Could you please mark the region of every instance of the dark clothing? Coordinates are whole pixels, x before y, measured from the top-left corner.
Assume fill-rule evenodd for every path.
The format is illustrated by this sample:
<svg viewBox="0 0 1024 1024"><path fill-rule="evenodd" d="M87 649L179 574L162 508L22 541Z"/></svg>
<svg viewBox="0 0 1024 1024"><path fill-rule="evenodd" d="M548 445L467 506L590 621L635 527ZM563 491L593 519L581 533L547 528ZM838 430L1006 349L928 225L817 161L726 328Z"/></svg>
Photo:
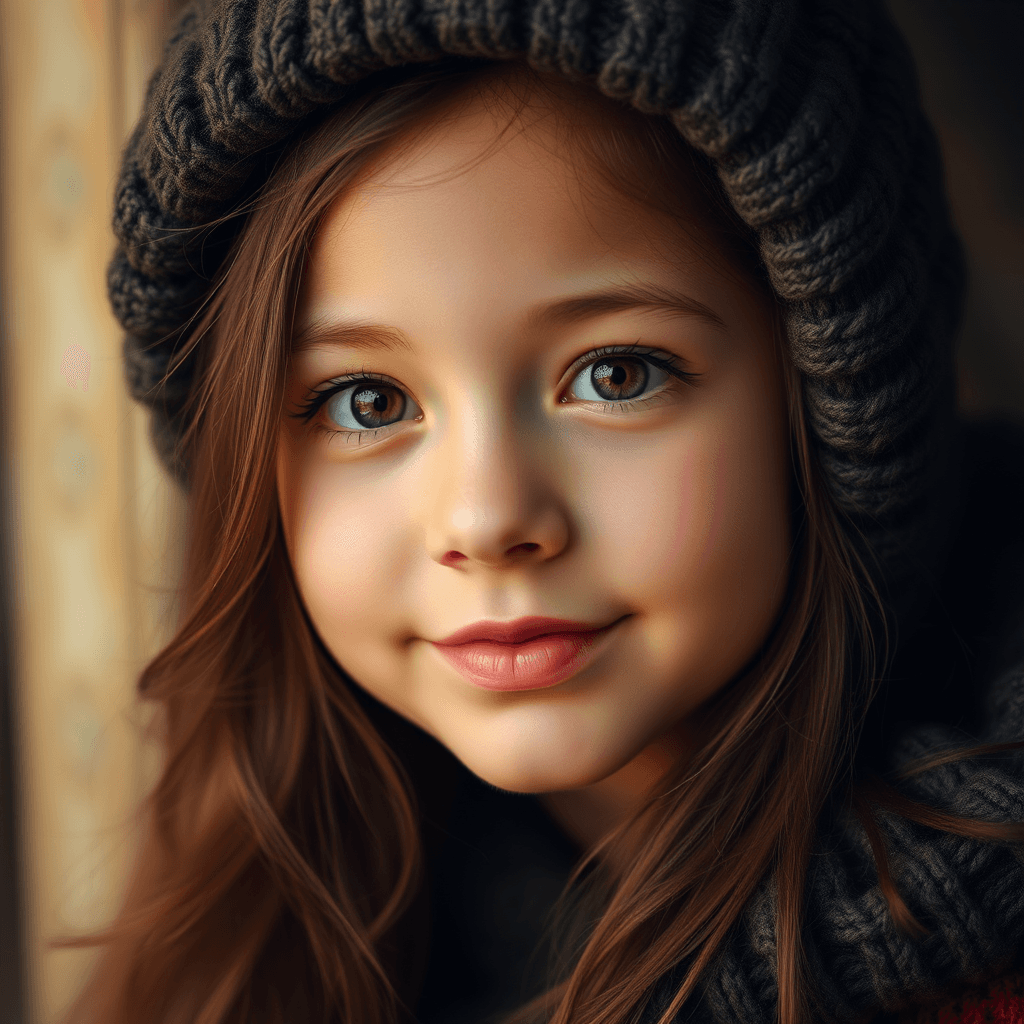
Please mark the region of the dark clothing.
<svg viewBox="0 0 1024 1024"><path fill-rule="evenodd" d="M511 1009L542 990L545 965L541 940L545 917L564 887L580 852L546 813L536 796L499 791L460 766L455 806L445 828L449 834L431 870L432 925L428 974L418 1010L422 1024L482 1024L492 1012Z"/></svg>

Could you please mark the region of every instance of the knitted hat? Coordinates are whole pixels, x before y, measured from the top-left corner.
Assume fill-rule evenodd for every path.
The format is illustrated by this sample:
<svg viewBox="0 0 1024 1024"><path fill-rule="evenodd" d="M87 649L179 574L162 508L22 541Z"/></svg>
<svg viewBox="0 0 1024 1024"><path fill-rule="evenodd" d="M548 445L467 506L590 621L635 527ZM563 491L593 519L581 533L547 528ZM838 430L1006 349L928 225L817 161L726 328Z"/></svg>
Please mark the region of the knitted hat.
<svg viewBox="0 0 1024 1024"><path fill-rule="evenodd" d="M187 488L188 468L173 454L192 374L188 361L163 383L168 362L214 273L204 225L252 195L266 173L266 155L282 148L325 106L343 104L361 79L380 69L457 55L494 58L522 57L651 114L667 115L687 142L710 158L737 213L756 233L771 283L784 306L790 351L802 378L804 404L825 483L836 506L849 517L852 538L879 559L890 612L905 627L927 595L942 555L959 481L959 446L954 409L952 341L959 317L963 280L961 251L950 226L936 141L920 109L911 55L879 2L862 0L315 0L201 0L186 9L152 81L141 118L127 146L117 190L114 226L119 243L108 273L110 298L127 335L123 351L129 392L153 409L152 438L168 470Z"/></svg>

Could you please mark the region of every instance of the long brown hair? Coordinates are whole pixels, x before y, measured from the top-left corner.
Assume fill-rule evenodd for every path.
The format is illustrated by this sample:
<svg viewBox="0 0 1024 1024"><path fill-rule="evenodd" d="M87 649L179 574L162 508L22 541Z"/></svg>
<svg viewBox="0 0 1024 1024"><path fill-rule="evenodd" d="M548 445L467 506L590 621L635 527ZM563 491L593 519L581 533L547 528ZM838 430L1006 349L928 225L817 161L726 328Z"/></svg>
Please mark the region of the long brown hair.
<svg viewBox="0 0 1024 1024"><path fill-rule="evenodd" d="M181 455L190 468L189 514L177 633L143 670L138 691L158 707L165 764L147 806L147 836L120 915L105 932L56 944L106 946L68 1022L258 1024L324 1020L379 1024L408 1018L418 990L426 932L418 897L423 888L422 819L428 787L415 788L431 745L393 742L404 725L365 697L326 650L304 612L282 539L275 487L275 459L293 320L305 256L326 209L384 152L409 144L420 129L489 82L507 101L525 83L512 107L521 112L530 88L552 85L527 67L461 58L374 75L339 110L328 113L278 156L265 185L237 215L246 219L180 352L196 364ZM894 922L903 931L923 931L895 889L871 804L953 834L1024 844L1022 826L973 821L909 801L879 777L855 782L851 769L864 714L886 670L887 647L877 634L879 595L817 473L796 375L787 358L779 315L776 340L786 371L792 429L795 539L788 596L779 621L754 661L700 711L704 745L666 775L644 805L581 860L573 884L591 891L588 922L554 968L549 989L517 1016L560 1024L619 1024L633 1016L664 972L691 957L691 965L660 1024L666 1024L694 987L757 886L771 876L776 894L780 1023L801 1024L813 999L800 942L802 901L815 827L830 796L844 794L867 831ZM670 123L609 101L603 129L572 132L568 151L620 193L670 212L711 244L707 251L770 296L752 238L724 198L710 165L686 146ZM693 183L703 201L697 214L674 201L681 177ZM916 772L949 760L1023 745L1007 744L935 755Z"/></svg>

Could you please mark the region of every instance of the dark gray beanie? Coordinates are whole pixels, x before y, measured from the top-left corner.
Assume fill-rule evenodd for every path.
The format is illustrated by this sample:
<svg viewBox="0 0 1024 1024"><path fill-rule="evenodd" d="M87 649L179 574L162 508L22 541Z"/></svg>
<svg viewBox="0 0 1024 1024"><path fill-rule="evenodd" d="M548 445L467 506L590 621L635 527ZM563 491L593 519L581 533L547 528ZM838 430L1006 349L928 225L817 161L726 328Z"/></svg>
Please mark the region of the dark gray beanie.
<svg viewBox="0 0 1024 1024"><path fill-rule="evenodd" d="M270 159L330 105L342 104L368 75L387 68L450 57L521 58L672 121L686 141L710 158L737 213L756 231L770 280L784 307L790 350L802 378L804 404L824 482L862 552L878 559L891 622L906 632L932 591L959 511L962 440L955 412L953 341L959 319L964 274L960 247L950 225L936 140L921 111L911 55L877 0L207 0L189 6L169 43L125 152L113 223L119 243L108 274L111 302L125 332L125 371L130 394L153 409L152 438L166 466L186 488L190 469L175 451L192 377L190 361L163 379L240 220L210 248L206 224L236 208L260 187ZM874 889L843 889L867 861L862 833L855 832L855 852L834 852L812 875L822 902L849 910L846 923L831 921L819 948L860 948L859 928L891 938ZM770 939L760 942L758 925L743 953L729 953L708 995L720 1019L769 1020L775 996ZM895 990L870 953L846 953L833 974L836 1013L851 1015ZM954 976L955 957L939 953L919 977ZM1011 922L1022 909L1005 893L989 909ZM952 847L978 865L976 844L949 838ZM910 851L918 834L910 827L902 838ZM769 920L757 904L751 921ZM1020 881L1005 864L1000 878Z"/></svg>
<svg viewBox="0 0 1024 1024"><path fill-rule="evenodd" d="M911 55L879 3L868 0L319 0L208 0L189 6L167 47L126 150L117 190L114 225L119 244L107 274L112 305L125 330L124 361L130 395L153 408L152 437L164 464L186 488L190 469L174 452L193 371L188 361L164 382L171 356L217 269L206 223L230 211L259 187L267 154L280 149L328 105L342 103L361 79L384 68L458 55L491 58L524 57L537 68L556 70L648 113L668 115L689 144L710 157L737 212L758 234L769 278L785 306L791 353L802 375L805 406L828 489L868 551L879 559L893 622L913 618L937 571L960 473L951 353L963 288L962 252L950 226L936 141L920 109Z"/></svg>

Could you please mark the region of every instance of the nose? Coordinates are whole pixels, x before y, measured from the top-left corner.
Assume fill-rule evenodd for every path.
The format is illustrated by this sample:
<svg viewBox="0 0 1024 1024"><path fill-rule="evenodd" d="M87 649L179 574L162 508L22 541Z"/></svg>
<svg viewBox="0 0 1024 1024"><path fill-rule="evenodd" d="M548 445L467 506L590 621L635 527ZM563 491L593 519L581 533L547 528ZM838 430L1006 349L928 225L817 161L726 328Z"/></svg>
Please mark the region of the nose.
<svg viewBox="0 0 1024 1024"><path fill-rule="evenodd" d="M426 543L430 558L443 565L471 571L474 567L503 568L546 561L559 555L569 543L570 524L564 497L553 475L552 459L543 439L526 435L511 424L500 424L495 409L488 416L466 421L447 443L439 445L431 464L433 498L426 522Z"/></svg>

